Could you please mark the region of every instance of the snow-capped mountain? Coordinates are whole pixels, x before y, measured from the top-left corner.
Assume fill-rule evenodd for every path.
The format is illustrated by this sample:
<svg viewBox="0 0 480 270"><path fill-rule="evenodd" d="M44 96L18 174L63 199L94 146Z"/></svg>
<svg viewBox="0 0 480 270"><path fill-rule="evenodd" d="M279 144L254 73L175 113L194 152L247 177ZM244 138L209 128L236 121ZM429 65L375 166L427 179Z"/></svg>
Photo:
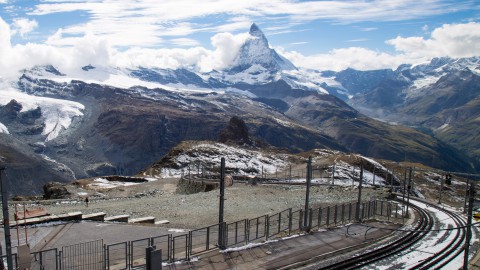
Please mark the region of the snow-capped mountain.
<svg viewBox="0 0 480 270"><path fill-rule="evenodd" d="M30 185L37 189L46 181L70 181L76 178L113 174L134 174L160 158L176 145L185 140L217 140L231 118L235 116L244 121L251 135L267 144L294 152L305 151L315 148L327 148L359 153L364 155L394 160L408 160L427 163L434 157L438 160L436 166L453 170L470 170L470 162L464 155L441 141L413 129L391 125L366 117L337 97L326 92L334 90L352 96L350 83L357 88L370 77L379 82L394 75L398 71L374 72L357 80L348 78L340 73L297 69L268 46L268 40L255 24L251 26L250 35L230 67L224 70L201 73L192 68L171 69L145 68L126 69L88 65L69 72L50 66L38 66L23 72L15 82L2 82L0 100L0 158L13 171L20 173L23 167L17 156L28 157L41 168L48 166L48 170L37 169L36 182ZM4 153L15 153L17 148L19 153L8 157ZM344 74L361 74L348 70ZM364 84L373 87L374 83ZM56 172L52 179L52 170Z"/></svg>
<svg viewBox="0 0 480 270"><path fill-rule="evenodd" d="M475 138L479 132L480 106L480 57L458 59L446 58L435 58L426 63L415 65L401 65L395 70L385 70L361 71L350 69L339 72L325 72L321 74L330 76L330 81L323 86L331 93L341 98L366 115L389 122L393 122L415 127L435 136L467 153L475 159L480 161L480 143Z"/></svg>
<svg viewBox="0 0 480 270"><path fill-rule="evenodd" d="M237 55L229 69L230 72L237 73L250 69L260 70L263 69L269 72L275 72L283 70L295 70L296 68L292 63L283 57L276 53L276 51L270 48L268 41L263 32L258 27L256 24L252 24L249 32L250 36L241 47Z"/></svg>

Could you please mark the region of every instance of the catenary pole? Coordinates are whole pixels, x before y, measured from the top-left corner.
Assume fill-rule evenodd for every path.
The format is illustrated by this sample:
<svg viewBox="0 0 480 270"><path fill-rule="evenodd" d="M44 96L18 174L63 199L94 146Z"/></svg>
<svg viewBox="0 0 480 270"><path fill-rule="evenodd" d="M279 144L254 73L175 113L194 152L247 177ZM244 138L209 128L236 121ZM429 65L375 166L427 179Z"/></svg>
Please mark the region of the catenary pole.
<svg viewBox="0 0 480 270"><path fill-rule="evenodd" d="M224 201L225 179L225 158L221 158L220 180L220 186L219 217L219 229L218 246L221 250L225 249L224 233L225 229L224 222Z"/></svg>
<svg viewBox="0 0 480 270"><path fill-rule="evenodd" d="M467 270L468 268L468 264L469 258L468 260L469 252L470 242L472 234L471 230L472 222L473 207L475 191L474 182L472 181L470 185L469 196L468 215L467 220L467 232L464 249L464 257L463 268L461 269Z"/></svg>
<svg viewBox="0 0 480 270"><path fill-rule="evenodd" d="M7 186L4 182L2 176L3 172L6 168L0 165L0 186L2 198L2 207L4 220L3 218L6 251L7 259L7 264L8 270L13 270L13 266L11 246L10 224L9 220L8 201L8 197Z"/></svg>
<svg viewBox="0 0 480 270"><path fill-rule="evenodd" d="M308 160L307 166L306 181L306 193L305 200L304 219L304 226L305 230L309 230L308 225L309 205L309 199L311 183L312 169L312 157L310 156Z"/></svg>
<svg viewBox="0 0 480 270"><path fill-rule="evenodd" d="M410 191L412 187L412 176L413 170L411 166L409 169L409 176L407 190L407 195L406 212L406 216L409 217L409 203L410 195Z"/></svg>
<svg viewBox="0 0 480 270"><path fill-rule="evenodd" d="M356 213L357 221L360 221L361 219L361 215L360 210L361 212L362 194L362 190L363 184L362 186L363 178L363 171L364 169L363 158L360 165L360 173L359 182L359 186L358 190L359 190L358 194L357 209Z"/></svg>

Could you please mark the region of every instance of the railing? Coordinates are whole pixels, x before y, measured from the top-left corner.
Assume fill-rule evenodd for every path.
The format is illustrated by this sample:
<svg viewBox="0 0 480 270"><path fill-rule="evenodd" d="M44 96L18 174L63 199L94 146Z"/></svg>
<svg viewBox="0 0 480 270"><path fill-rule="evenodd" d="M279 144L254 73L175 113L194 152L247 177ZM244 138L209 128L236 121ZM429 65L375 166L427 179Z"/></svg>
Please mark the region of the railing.
<svg viewBox="0 0 480 270"><path fill-rule="evenodd" d="M204 252L217 248L219 243L220 224L217 224L190 231L184 235L172 236L171 234L111 244L105 244L100 240L68 246L61 249L52 249L31 253L31 269L37 270L48 269L58 270L75 269L146 269L146 247L153 246L162 250L162 261L166 263L175 261L188 260ZM305 211L288 209L271 215L266 215L225 224L225 241L224 246L228 248L233 247L243 246L253 242L261 242L277 237L289 236L307 230L324 227L331 227L356 221L357 214L356 210L359 209L358 217L363 220L375 217L383 217L389 220L401 219L404 215L401 207L398 203L378 200L374 200L361 203L360 207L355 203L334 205L308 210L307 227L304 223ZM13 254L14 268L17 264L17 254ZM1 257L5 262L5 256Z"/></svg>

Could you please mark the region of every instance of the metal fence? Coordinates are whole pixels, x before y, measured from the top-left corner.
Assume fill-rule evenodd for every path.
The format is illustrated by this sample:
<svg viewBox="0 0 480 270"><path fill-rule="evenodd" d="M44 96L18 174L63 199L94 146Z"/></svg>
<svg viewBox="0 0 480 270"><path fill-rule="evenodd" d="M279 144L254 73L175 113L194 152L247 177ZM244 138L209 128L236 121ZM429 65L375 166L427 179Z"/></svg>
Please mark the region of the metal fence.
<svg viewBox="0 0 480 270"><path fill-rule="evenodd" d="M51 249L31 253L31 269L35 270L100 269L146 269L146 248L152 246L162 250L162 261L166 263L175 261L188 260L204 252L218 248L219 243L220 223L191 231L185 234L176 236L170 234L147 238L111 244L105 244L100 240L63 247L61 250ZM332 227L357 221L357 216L362 220L379 217L389 220L401 219L404 215L402 206L395 202L376 200L360 203L350 203L328 206L321 208L309 209L307 214L303 209L294 211L290 208L271 215L266 215L225 224L224 228L225 240L224 246L227 248L243 246L253 242L260 242L292 235L307 230L324 227ZM13 254L13 260L14 268L17 269L17 254ZM305 213L307 216L307 224L304 224ZM5 261L5 255L1 258Z"/></svg>

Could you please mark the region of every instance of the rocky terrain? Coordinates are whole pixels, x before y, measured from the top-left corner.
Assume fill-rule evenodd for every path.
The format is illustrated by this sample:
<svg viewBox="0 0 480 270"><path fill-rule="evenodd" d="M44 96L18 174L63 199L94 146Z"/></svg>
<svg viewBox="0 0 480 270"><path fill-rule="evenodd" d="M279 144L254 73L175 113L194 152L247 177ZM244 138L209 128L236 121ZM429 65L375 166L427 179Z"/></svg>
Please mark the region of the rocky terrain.
<svg viewBox="0 0 480 270"><path fill-rule="evenodd" d="M392 179L394 186L402 186L406 167L416 166L413 176L413 186L418 194L433 201L438 200L440 181L444 175L420 164L403 164L382 160L378 161L360 156L329 150L317 150L297 155L291 155L279 151L261 152L251 148L237 147L211 142L185 142L135 178L114 176L83 179L70 184L59 184L50 186L50 191L44 190L50 196L48 200L37 198L18 198L14 203L25 204L30 208L41 207L51 214L59 214L79 211L86 214L100 212L104 212L109 216L129 214L132 218L152 216L158 221L167 220L168 224L162 226L191 229L214 224L218 221L219 190L186 194L179 192L178 186L179 178L188 173L206 175L218 172L219 157L225 157L227 173L250 179L254 176L267 179L272 178L288 180L285 184L275 184L275 181L255 184L251 181L241 181L235 180L233 186L227 187L225 197L225 221L230 222L272 214L291 208L295 210L303 209L305 201L305 177L306 161L309 156L313 157L313 175L310 202L310 207L322 207L335 204L353 202L357 201L360 170L360 163L364 166L362 195L365 200L376 198L382 199L390 196ZM466 179L454 174L451 185L444 184L442 202L457 208L463 207ZM333 168L336 173L332 184L332 172ZM86 197L90 198L88 208L85 202Z"/></svg>
<svg viewBox="0 0 480 270"><path fill-rule="evenodd" d="M81 195L78 199L43 201L29 205L29 207L41 207L51 214L59 214L80 211L85 214L89 213L104 212L109 216L128 214L133 218L152 216L158 221L163 220L169 220L167 227L193 229L218 223L219 190L186 195L175 193L178 179L162 179L137 186L125 188L115 188L107 192L102 192L104 196L100 197L89 197L89 206L87 207ZM248 218L253 218L267 214L273 214L291 208L295 210L303 209L305 201L305 186L261 185L254 186L243 183L236 183L231 187L227 187L225 197L225 221L230 222ZM332 189L314 186L311 191L311 203L314 207L331 205L344 202L350 202L352 198L356 198L358 190L354 188L338 186ZM376 189L366 188L363 192L365 198L385 198L388 194L387 189Z"/></svg>
<svg viewBox="0 0 480 270"><path fill-rule="evenodd" d="M43 183L51 181L66 183L78 179L109 175L135 175L163 157L173 148L187 140L206 140L226 142L233 135L246 139L245 144L282 149L294 154L318 148L357 153L365 156L403 162L417 162L450 171L475 171L476 161L470 154L475 151L476 133L477 114L470 110L468 124L469 130L459 137L456 129L446 128L444 133L421 129L378 121L361 113L334 93L346 93L347 97L357 94L367 94L376 89L382 93L396 85L384 80L402 75L410 86L420 86L433 74L406 74L417 69L404 67L398 72L388 71L364 73L351 70L338 73L301 70L272 50L266 37L256 25L252 25L249 35L230 67L205 73L190 68L168 69L139 67L132 69L88 65L69 75L50 65L33 67L19 72L19 77L6 81L0 80L0 161L7 168L4 177L11 188L10 195L40 194ZM460 90L474 97L476 76L472 71L459 79L448 73L433 86L443 87L440 93L449 92L454 82L466 79ZM439 139L443 133L453 141L456 137L463 139L455 144L466 151L461 151ZM467 106L455 107L459 115L477 104L473 101ZM235 134L227 129L233 124L244 129ZM464 99L452 98L458 106ZM369 99L362 105L376 104ZM254 140L249 140L245 135L246 130ZM443 122L439 117L435 129ZM32 164L27 170L24 164Z"/></svg>

